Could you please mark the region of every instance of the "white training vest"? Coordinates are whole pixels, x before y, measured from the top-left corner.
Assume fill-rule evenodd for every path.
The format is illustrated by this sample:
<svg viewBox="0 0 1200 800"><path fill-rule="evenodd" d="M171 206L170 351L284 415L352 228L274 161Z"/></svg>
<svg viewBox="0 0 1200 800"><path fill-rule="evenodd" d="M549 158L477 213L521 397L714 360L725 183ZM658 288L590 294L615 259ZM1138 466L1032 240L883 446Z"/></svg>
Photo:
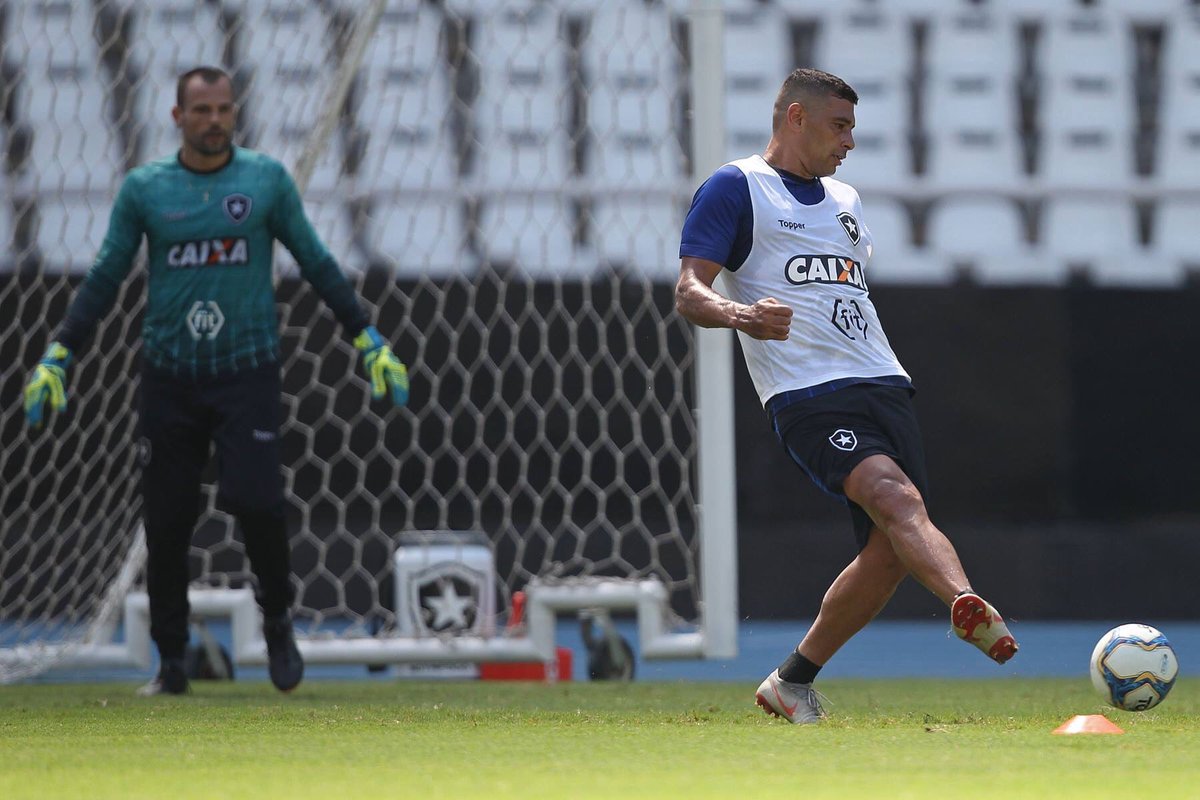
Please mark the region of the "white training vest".
<svg viewBox="0 0 1200 800"><path fill-rule="evenodd" d="M814 386L841 378L897 376L909 377L896 357L882 329L867 288L864 269L873 252L870 232L862 222L861 200L853 187L831 178L820 178L826 196L819 204L808 206L797 201L785 186L780 176L758 155L730 162L746 175L753 209L753 237L749 255L739 269L723 271L725 292L733 300L748 305L770 296L791 307L794 313L788 341L760 341L738 331L749 371L762 404L780 392Z"/></svg>

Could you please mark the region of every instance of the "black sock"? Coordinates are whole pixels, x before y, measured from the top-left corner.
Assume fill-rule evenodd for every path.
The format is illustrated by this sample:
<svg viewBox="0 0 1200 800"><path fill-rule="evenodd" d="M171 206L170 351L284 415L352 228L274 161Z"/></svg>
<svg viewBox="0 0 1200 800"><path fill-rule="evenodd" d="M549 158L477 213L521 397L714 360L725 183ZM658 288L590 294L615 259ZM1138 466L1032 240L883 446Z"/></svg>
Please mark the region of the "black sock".
<svg viewBox="0 0 1200 800"><path fill-rule="evenodd" d="M814 680L823 666L816 664L794 650L793 652L778 668L779 677L786 682L806 684L810 683Z"/></svg>

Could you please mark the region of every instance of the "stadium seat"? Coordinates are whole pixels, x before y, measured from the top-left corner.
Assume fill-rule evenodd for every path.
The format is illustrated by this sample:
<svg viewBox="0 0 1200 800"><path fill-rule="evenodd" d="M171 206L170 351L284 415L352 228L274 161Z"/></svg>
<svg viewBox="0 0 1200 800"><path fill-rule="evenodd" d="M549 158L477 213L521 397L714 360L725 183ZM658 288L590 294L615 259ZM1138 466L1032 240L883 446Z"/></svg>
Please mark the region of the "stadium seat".
<svg viewBox="0 0 1200 800"><path fill-rule="evenodd" d="M1194 8L1194 4L1189 0L1137 0L1137 2L1126 2L1122 0L1093 0L1094 4L1107 13L1111 14L1124 21L1140 24L1161 24L1167 22L1171 24L1190 7Z"/></svg>
<svg viewBox="0 0 1200 800"><path fill-rule="evenodd" d="M1030 243L1016 202L998 197L978 196L947 198L934 205L930 213L928 230L930 247L957 266L967 268L980 283L1004 285L1015 284L1057 284L1065 281L1067 274L1059 260L1039 258Z"/></svg>
<svg viewBox="0 0 1200 800"><path fill-rule="evenodd" d="M1193 196L1167 199L1162 200L1158 205L1153 216L1151 247L1156 257L1181 269L1195 273L1200 272L1200 250L1197 246L1196 230L1197 222L1200 218L1200 198Z"/></svg>
<svg viewBox="0 0 1200 800"><path fill-rule="evenodd" d="M1023 154L1018 129L1017 100L1015 82L1002 74L954 72L948 70L935 73L929 78L924 128L928 133L928 154L926 174L930 187L939 191L1013 191L1024 178Z"/></svg>
<svg viewBox="0 0 1200 800"><path fill-rule="evenodd" d="M784 79L795 67L787 21L779 7L746 2L726 9L723 45L726 81L725 92L726 116L726 160L732 160L763 151L771 137L771 118L775 98Z"/></svg>
<svg viewBox="0 0 1200 800"><path fill-rule="evenodd" d="M45 270L55 272L64 271L82 275L92 266L107 230L111 208L111 196L97 194L83 200L65 200L52 196L39 199L37 210L39 220L37 238L38 249L45 260Z"/></svg>
<svg viewBox="0 0 1200 800"><path fill-rule="evenodd" d="M833 177L853 185L860 190L891 192L902 192L908 190L913 179L911 137L906 83L896 78L882 76L870 79L863 79L852 83L860 98L855 110L854 149Z"/></svg>
<svg viewBox="0 0 1200 800"><path fill-rule="evenodd" d="M969 5L964 2L952 12L944 12L930 18L926 42L927 68L934 77L941 75L968 75L989 74L1004 82L1012 79L1019 71L1020 48L1016 23L1011 18L1001 14L992 6Z"/></svg>
<svg viewBox="0 0 1200 800"><path fill-rule="evenodd" d="M477 139L474 176L481 195L479 255L487 264L518 266L537 278L582 270L574 255L575 207L561 193L575 181L572 152L574 144L567 134L570 93L567 76L568 54L560 9L537 3L525 2L486 6L480 13L475 52L479 59L480 89L473 108L472 129Z"/></svg>
<svg viewBox="0 0 1200 800"><path fill-rule="evenodd" d="M232 27L240 56L239 62L251 66L252 78L242 102L241 114L247 116L253 134L251 146L277 158L291 169L295 168L322 114L328 112L325 101L334 79L330 50L331 40L327 18L316 5L273 2L252 15L244 11ZM331 192L339 183L342 161L338 138L328 143L312 174L308 188L317 194Z"/></svg>
<svg viewBox="0 0 1200 800"><path fill-rule="evenodd" d="M579 278L591 273L595 265L588 260L576 257L574 246L574 210L562 197L547 198L509 198L502 202L485 202L480 215L479 248L483 261L495 267L517 267L536 279L560 277Z"/></svg>
<svg viewBox="0 0 1200 800"><path fill-rule="evenodd" d="M647 184L651 175L664 183L683 177L685 164L675 116L679 95L678 77L682 72L679 54L673 47L664 48L658 43L671 41L671 17L665 6L634 3L606 3L598 5L588 22L580 51L586 91L589 152L585 160L585 174L589 187L611 189Z"/></svg>
<svg viewBox="0 0 1200 800"><path fill-rule="evenodd" d="M912 179L912 122L909 89L913 66L912 33L908 22L873 8L829 11L821 17L814 59L816 66L842 77L856 90L860 100L856 108L855 149L835 176L864 190L904 191Z"/></svg>
<svg viewBox="0 0 1200 800"><path fill-rule="evenodd" d="M889 0L886 4L888 10L898 18L926 22L931 22L943 15L951 14L978 9L978 4L973 0Z"/></svg>
<svg viewBox="0 0 1200 800"><path fill-rule="evenodd" d="M1075 12L1080 9L1080 0L991 0L990 4L999 12L1019 22L1034 22L1044 25L1058 18Z"/></svg>
<svg viewBox="0 0 1200 800"><path fill-rule="evenodd" d="M176 85L179 74L198 65L221 66L225 40L216 14L211 6L174 0L156 0L134 8L130 55L137 71L135 110L140 132L138 160L143 162L166 156L179 148L179 133L169 113L176 103ZM138 46L142 41L155 46Z"/></svg>
<svg viewBox="0 0 1200 800"><path fill-rule="evenodd" d="M317 3L291 2L287 0L268 0L250 4L235 14L230 29L237 42L240 58L253 64L298 63L306 61L319 66L324 64L331 39L328 21Z"/></svg>
<svg viewBox="0 0 1200 800"><path fill-rule="evenodd" d="M910 76L914 70L912 32L906 21L880 10L874 5L855 8L829 8L819 16L820 27L814 60L817 67L841 76L853 85L853 78L861 76Z"/></svg>
<svg viewBox="0 0 1200 800"><path fill-rule="evenodd" d="M643 276L652 281L674 282L679 276L679 251L680 233L686 210L668 199L635 198L615 200L597 200L592 211L591 225L597 257L602 266L621 268L629 273Z"/></svg>
<svg viewBox="0 0 1200 800"><path fill-rule="evenodd" d="M566 184L571 175L572 143L566 134L569 91L567 80L567 51L558 10L538 3L526 2L494 5L482 14L474 45L479 61L480 88L473 109L472 129L478 141L475 163L482 190L503 193L513 189L556 189Z"/></svg>
<svg viewBox="0 0 1200 800"><path fill-rule="evenodd" d="M365 257L354 245L353 227L348 210L344 204L336 200L326 201L305 200L305 210L314 228L326 247L345 271L361 271L366 267ZM281 273L288 275L299 275L299 270L297 263L291 254L282 243L276 243L275 262Z"/></svg>
<svg viewBox="0 0 1200 800"><path fill-rule="evenodd" d="M437 277L471 274L475 267L475 260L466 249L466 228L460 203L446 199L435 202L401 196L380 198L373 205L367 225L367 242L372 262L388 265L398 277L415 277L421 275Z"/></svg>
<svg viewBox="0 0 1200 800"><path fill-rule="evenodd" d="M5 62L26 67L32 72L42 70L52 62L74 61L95 66L99 61L99 48L93 32L95 14L92 3L82 3L75 0L8 0L4 5L3 50Z"/></svg>
<svg viewBox="0 0 1200 800"><path fill-rule="evenodd" d="M23 169L37 177L38 192L111 192L116 188L123 163L123 155L118 135L109 118L106 88L99 76L95 65L84 61L36 62L30 64L18 92L17 117L32 128L32 149Z"/></svg>
<svg viewBox="0 0 1200 800"><path fill-rule="evenodd" d="M888 285L905 284L938 285L947 283L954 278L953 265L928 248L915 246L913 218L902 202L882 196L874 197L867 195L863 202L864 221L872 239L872 254L866 270L868 285Z"/></svg>
<svg viewBox="0 0 1200 800"><path fill-rule="evenodd" d="M1195 189L1200 168L1200 15L1179 16L1164 32L1162 58L1163 78L1158 123L1158 145L1154 150L1156 184L1163 188L1176 189Z"/></svg>
<svg viewBox="0 0 1200 800"><path fill-rule="evenodd" d="M1152 252L1141 244L1138 238L1136 212L1131 202L1115 197L1061 198L1048 201L1044 217L1042 241L1048 257L1058 259L1069 271L1086 267L1091 280L1098 285L1134 288L1154 288L1177 285L1183 277L1178 265L1154 258Z"/></svg>
<svg viewBox="0 0 1200 800"><path fill-rule="evenodd" d="M1017 84L1020 51L1016 21L988 6L962 4L952 12L930 17L926 45L928 73L924 83L923 128L927 135L926 178L933 191L1012 191L1024 178L1024 162L1019 130Z"/></svg>
<svg viewBox="0 0 1200 800"><path fill-rule="evenodd" d="M1136 107L1133 89L1133 37L1131 31L1113 16L1093 11L1073 13L1052 19L1045 26L1038 57L1043 86L1040 100L1039 121L1043 134L1039 173L1050 189L1125 188L1135 179L1133 133L1136 122Z"/></svg>
<svg viewBox="0 0 1200 800"><path fill-rule="evenodd" d="M442 17L434 8L424 5L414 9L385 11L365 54L360 76L356 118L368 135L364 159L358 170L358 190L365 192L448 188L458 181L457 147L449 124L452 96L447 65L440 49Z"/></svg>

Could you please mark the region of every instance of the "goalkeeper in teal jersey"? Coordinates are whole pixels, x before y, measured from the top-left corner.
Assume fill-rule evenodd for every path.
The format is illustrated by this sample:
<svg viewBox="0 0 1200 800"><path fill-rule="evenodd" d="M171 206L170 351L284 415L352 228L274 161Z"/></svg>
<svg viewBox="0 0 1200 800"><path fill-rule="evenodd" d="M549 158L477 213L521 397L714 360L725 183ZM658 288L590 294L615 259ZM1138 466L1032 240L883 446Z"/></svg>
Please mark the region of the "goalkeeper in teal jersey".
<svg viewBox="0 0 1200 800"><path fill-rule="evenodd" d="M105 240L58 333L27 384L24 404L30 426L41 427L45 405L61 412L66 406L66 372L74 355L111 308L144 237L148 247L148 299L143 327L139 431L152 636L161 655L158 675L140 691L145 694L187 692L183 661L188 638L188 547L200 510L200 476L215 442L222 504L236 516L257 583L272 682L284 692L301 681L304 663L294 640L290 614L293 599L278 436L281 403L279 345L272 271L273 240L280 240L294 256L301 270L362 352L375 398L389 393L395 406L408 402L408 373L370 322L354 291L309 223L293 179L276 159L231 145L236 110L231 80L223 70L203 66L180 75L174 118L183 138L178 154L132 169L118 193Z"/></svg>

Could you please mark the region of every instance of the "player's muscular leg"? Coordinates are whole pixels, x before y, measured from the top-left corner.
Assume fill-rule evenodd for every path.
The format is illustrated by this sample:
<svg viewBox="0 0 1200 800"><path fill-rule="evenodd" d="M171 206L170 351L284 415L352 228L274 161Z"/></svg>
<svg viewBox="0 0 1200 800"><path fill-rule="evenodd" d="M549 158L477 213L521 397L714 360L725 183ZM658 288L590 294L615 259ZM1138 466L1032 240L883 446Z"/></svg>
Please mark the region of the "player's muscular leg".
<svg viewBox="0 0 1200 800"><path fill-rule="evenodd" d="M825 594L818 617L797 649L801 654L815 663L823 665L856 633L875 617L888 601L903 578L908 574L908 570L895 553L888 538L875 527L871 532L866 546L836 579Z"/></svg>
<svg viewBox="0 0 1200 800"><path fill-rule="evenodd" d="M861 462L845 480L843 488L846 496L862 507L888 539L897 557L920 583L949 605L957 594L970 587L954 547L941 531L930 521L921 495L896 462L886 455L873 455Z"/></svg>

